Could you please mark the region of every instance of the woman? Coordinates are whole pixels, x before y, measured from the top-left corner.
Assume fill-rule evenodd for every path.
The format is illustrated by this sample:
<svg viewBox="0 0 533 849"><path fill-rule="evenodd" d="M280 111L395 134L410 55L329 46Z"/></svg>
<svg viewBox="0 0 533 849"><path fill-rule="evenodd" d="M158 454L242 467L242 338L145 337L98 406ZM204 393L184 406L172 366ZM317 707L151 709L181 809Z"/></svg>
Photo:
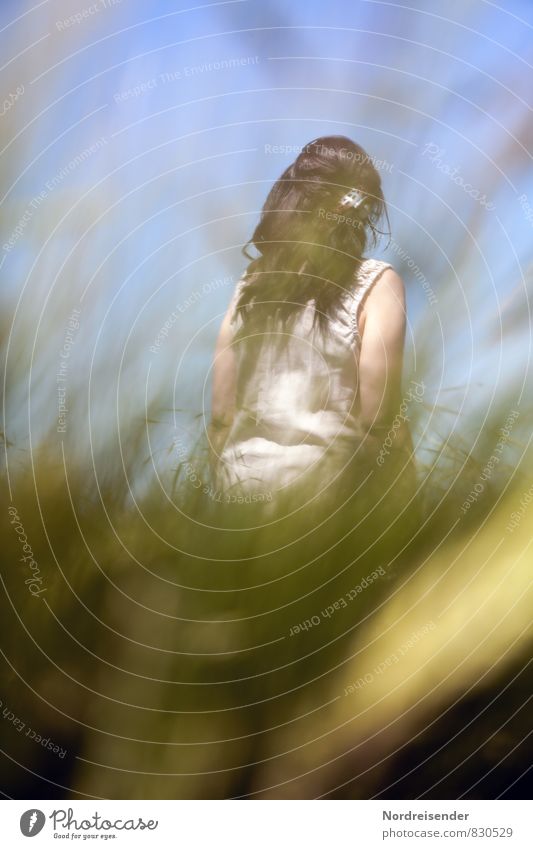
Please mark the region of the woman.
<svg viewBox="0 0 533 849"><path fill-rule="evenodd" d="M212 415L209 437L213 453L217 486L230 497L269 501L299 485L306 487L312 474L322 491L337 486L341 475L374 455L398 411L406 319L403 281L389 264L363 257L370 241L375 242L378 222L386 212L380 177L369 155L358 145L344 136L327 136L311 141L272 187L250 242L259 254L249 264L234 293L219 334L214 361ZM395 449L409 448L409 435L404 424L395 433Z"/></svg>

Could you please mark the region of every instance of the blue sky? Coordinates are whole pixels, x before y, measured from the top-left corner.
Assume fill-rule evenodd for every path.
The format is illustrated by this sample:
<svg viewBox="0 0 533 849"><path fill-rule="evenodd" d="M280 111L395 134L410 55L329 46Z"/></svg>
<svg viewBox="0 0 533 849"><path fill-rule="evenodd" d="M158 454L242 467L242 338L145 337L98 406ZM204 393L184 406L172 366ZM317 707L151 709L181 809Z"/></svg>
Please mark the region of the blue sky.
<svg viewBox="0 0 533 849"><path fill-rule="evenodd" d="M145 3L134 0L54 3L2 3L0 17L5 97L24 85L24 92L2 117L2 246L36 197L46 192L15 244L0 257L4 296L12 323L11 358L17 353L22 373L31 369L31 378L13 386L11 398L20 438L54 420L55 367L71 309L81 307L80 327L71 355L68 392L73 417L89 415L96 443L105 440L111 418L142 415L146 397L165 406L201 412L217 326L244 265L239 248L248 239L268 189L295 155L271 152L275 146L297 146L325 133L346 133L390 167L382 172L395 242L402 249L377 252L395 265L407 283L410 324L409 356L429 382L428 400L437 404L452 402L459 411L452 427L466 429L528 371L533 244L533 178L531 142L533 11L530 3L447 2L313 2ZM148 350L170 313L191 297L156 356ZM437 299L433 304L408 266L417 265Z"/></svg>

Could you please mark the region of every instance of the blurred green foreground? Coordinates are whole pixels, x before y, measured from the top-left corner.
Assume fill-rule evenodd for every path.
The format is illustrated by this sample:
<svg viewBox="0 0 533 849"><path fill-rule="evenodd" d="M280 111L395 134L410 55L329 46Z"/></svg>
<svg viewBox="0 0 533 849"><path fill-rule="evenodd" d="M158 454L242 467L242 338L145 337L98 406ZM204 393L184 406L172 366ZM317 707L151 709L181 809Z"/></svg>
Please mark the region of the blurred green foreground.
<svg viewBox="0 0 533 849"><path fill-rule="evenodd" d="M198 448L190 466L171 461L176 473L172 491L154 487L132 506L124 478L109 479L96 498L88 493L85 469L59 463L47 442L33 457L33 467L11 477L12 501L3 492L3 580L6 614L2 619L2 787L11 796L21 798L196 798L435 797L521 797L527 785L531 684L530 500L526 476L499 469L462 511L484 468L456 448L445 478L441 466L418 469L419 488L405 485L404 458L393 458L380 474L368 464L369 481L358 491L351 480L340 481L333 498L314 498L321 480L308 482L305 497L268 504L225 503L204 487L209 473ZM485 430L481 449L489 456L504 415Z"/></svg>

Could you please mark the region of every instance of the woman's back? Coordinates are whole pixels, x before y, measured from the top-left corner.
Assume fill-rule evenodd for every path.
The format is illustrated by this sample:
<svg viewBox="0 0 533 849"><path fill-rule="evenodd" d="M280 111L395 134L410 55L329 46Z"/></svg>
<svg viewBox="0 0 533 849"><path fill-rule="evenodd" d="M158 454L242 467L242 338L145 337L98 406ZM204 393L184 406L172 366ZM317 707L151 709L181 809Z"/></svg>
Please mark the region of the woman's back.
<svg viewBox="0 0 533 849"><path fill-rule="evenodd" d="M236 308L245 280L237 285L228 315L233 335L231 344L235 359L235 406L232 423L217 462L217 487L235 498L248 497L258 501L269 501L292 484L301 483L320 466L320 480L324 485L337 477L351 460L361 444L362 431L359 387L359 363L362 339L359 324L360 308L373 285L390 266L386 263L367 258L358 265L352 281L337 303L324 328L315 321L315 303L311 298L296 314L289 330L271 308L262 331L242 332L242 316Z"/></svg>

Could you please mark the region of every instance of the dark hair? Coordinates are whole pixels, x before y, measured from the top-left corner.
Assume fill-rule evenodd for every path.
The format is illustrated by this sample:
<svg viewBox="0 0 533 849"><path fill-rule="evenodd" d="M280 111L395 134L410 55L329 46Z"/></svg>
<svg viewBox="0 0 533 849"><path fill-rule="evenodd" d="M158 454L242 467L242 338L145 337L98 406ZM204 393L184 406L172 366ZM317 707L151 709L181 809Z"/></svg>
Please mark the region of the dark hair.
<svg viewBox="0 0 533 849"><path fill-rule="evenodd" d="M258 225L242 251L250 261L245 273L244 282L237 307L249 332L251 324L261 325L266 313L278 313L285 321L313 298L315 306L315 317L323 328L326 324L333 307L353 280L357 266L361 262L370 240L375 244L380 233L376 226L384 214L388 218L379 174L370 157L358 144L343 136L323 136L309 143L275 183L266 198ZM353 187L365 194L365 200L358 208L340 206L341 198ZM260 255L254 258L247 250L252 244Z"/></svg>

